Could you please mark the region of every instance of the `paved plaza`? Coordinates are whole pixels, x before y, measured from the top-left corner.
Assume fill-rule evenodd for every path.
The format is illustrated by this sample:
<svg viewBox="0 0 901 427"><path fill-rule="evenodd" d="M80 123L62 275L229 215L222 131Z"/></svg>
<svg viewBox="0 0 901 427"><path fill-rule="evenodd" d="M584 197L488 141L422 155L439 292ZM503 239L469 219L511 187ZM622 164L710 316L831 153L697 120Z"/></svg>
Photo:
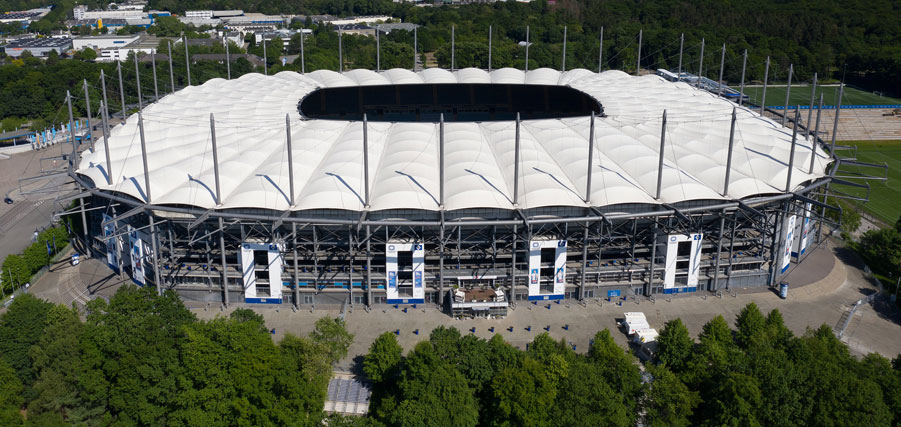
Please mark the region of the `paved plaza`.
<svg viewBox="0 0 901 427"><path fill-rule="evenodd" d="M488 338L498 332L512 345L522 348L538 334L547 332L555 339L564 339L576 346L577 351L586 351L591 338L602 329L610 329L618 343L626 347L628 338L617 328L616 321L627 311L645 312L652 327L660 329L666 321L680 317L695 337L707 321L721 313L730 323L747 303L755 302L765 313L775 308L781 311L788 327L798 334L803 334L808 327L815 328L823 324L839 329L852 305L876 291L874 284L863 273L861 264L849 251L829 241L812 253L785 278L792 286L786 301L769 289L738 290L718 296L706 293L668 298L658 297L655 302L645 299L629 299L621 304L593 299L584 306L575 302L547 303L520 303L503 319L456 320L438 310L435 305L419 305L414 309L377 304L370 312L359 306L346 308L345 316L349 329L356 337L339 369L351 371L357 359L366 353L373 339L385 331L399 331L399 342L406 349L427 338L430 331L439 326L453 326L467 334L474 328L477 336ZM104 260L89 259L74 268L62 261L29 290L34 294L57 303L82 305L92 298L111 296L122 283L126 283L106 267ZM901 352L901 322L898 310L885 300L877 299L875 303L862 305L851 318L842 338L858 356L874 351L892 358ZM288 333L304 335L311 331L315 320L323 316L339 316L342 308L293 311L287 304L278 307L240 304L234 304L228 309L186 301L186 305L202 320L225 314L238 307L252 308L263 315L269 327L274 329L276 341Z"/></svg>

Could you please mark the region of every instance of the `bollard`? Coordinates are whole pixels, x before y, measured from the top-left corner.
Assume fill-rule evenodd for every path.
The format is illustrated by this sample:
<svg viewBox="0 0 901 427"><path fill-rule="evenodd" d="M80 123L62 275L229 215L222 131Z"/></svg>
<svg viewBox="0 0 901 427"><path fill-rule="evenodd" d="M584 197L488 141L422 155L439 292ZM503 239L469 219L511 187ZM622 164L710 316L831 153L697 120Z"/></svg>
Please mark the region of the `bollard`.
<svg viewBox="0 0 901 427"><path fill-rule="evenodd" d="M529 332L531 331L531 327L530 325L526 327L525 330Z"/></svg>
<svg viewBox="0 0 901 427"><path fill-rule="evenodd" d="M404 313L407 313L407 309L406 306L403 310Z"/></svg>
<svg viewBox="0 0 901 427"><path fill-rule="evenodd" d="M489 328L489 332L493 333L495 328L493 326Z"/></svg>
<svg viewBox="0 0 901 427"><path fill-rule="evenodd" d="M549 311L551 308L551 304L547 304L546 307Z"/></svg>
<svg viewBox="0 0 901 427"><path fill-rule="evenodd" d="M476 332L476 328L474 327L473 326L470 330L471 333L475 333Z"/></svg>
<svg viewBox="0 0 901 427"><path fill-rule="evenodd" d="M550 325L547 325L544 329L549 332L550 330Z"/></svg>
<svg viewBox="0 0 901 427"><path fill-rule="evenodd" d="M559 305L560 304L560 300L556 300L555 303Z"/></svg>
<svg viewBox="0 0 901 427"><path fill-rule="evenodd" d="M508 331L512 333L514 329L512 326L511 326L507 328Z"/></svg>
<svg viewBox="0 0 901 427"><path fill-rule="evenodd" d="M399 336L399 329L397 329L394 331L395 335Z"/></svg>
<svg viewBox="0 0 901 427"><path fill-rule="evenodd" d="M568 331L569 327L569 325L567 324L563 326L563 329Z"/></svg>
<svg viewBox="0 0 901 427"><path fill-rule="evenodd" d="M396 309L400 307L399 306L398 304L394 304L394 306L392 306Z"/></svg>
<svg viewBox="0 0 901 427"><path fill-rule="evenodd" d="M271 329L270 333L274 335L276 333L276 329L274 328L272 329Z"/></svg>
<svg viewBox="0 0 901 427"><path fill-rule="evenodd" d="M419 329L414 329L413 333L416 335L419 335Z"/></svg>

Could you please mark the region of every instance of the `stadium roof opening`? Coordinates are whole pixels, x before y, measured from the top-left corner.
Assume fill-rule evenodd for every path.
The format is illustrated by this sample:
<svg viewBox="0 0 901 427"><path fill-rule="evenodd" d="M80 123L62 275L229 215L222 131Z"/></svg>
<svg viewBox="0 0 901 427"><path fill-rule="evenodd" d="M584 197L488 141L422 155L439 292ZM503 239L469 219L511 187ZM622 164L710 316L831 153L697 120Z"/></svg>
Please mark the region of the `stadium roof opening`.
<svg viewBox="0 0 901 427"><path fill-rule="evenodd" d="M437 122L442 113L446 122L481 122L514 120L518 112L522 120L547 119L587 116L593 112L597 115L603 115L603 109L599 102L588 94L568 86L557 85L462 83L426 83L422 84L368 85L337 87L323 87L308 94L299 102L299 112L305 117L315 119L360 121L366 113L368 121L395 122Z"/></svg>

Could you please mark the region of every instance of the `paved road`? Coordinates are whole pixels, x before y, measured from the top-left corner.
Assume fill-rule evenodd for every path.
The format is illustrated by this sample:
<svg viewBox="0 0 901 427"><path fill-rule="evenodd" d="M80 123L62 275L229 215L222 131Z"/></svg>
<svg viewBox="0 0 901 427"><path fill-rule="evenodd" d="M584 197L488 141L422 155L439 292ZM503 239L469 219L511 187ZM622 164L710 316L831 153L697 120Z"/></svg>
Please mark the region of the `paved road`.
<svg viewBox="0 0 901 427"><path fill-rule="evenodd" d="M24 192L34 192L34 194L22 195L19 190L19 179L41 175L42 158L59 155L58 147L37 151L33 151L11 155L9 159L0 159L0 199L8 194L16 202L11 205L0 203L0 264L7 255L20 252L31 243L34 231L49 226L52 214L55 208L53 200L59 195L72 191L72 185L62 185L68 180L63 176L59 176L26 182L23 186ZM55 163L51 161L43 161L43 167L47 169L62 166L59 160Z"/></svg>

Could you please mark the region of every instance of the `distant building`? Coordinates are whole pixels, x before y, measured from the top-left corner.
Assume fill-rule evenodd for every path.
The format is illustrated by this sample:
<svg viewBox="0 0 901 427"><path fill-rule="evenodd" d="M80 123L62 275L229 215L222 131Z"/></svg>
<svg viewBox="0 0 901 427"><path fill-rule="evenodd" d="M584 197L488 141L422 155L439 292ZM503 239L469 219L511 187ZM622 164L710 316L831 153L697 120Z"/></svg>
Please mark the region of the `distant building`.
<svg viewBox="0 0 901 427"><path fill-rule="evenodd" d="M259 31L274 30L282 26L286 23L286 19L282 16L268 15L255 13L251 14L245 14L240 16L226 17L222 18L223 24L227 29L245 32L254 32Z"/></svg>
<svg viewBox="0 0 901 427"><path fill-rule="evenodd" d="M92 43L105 45L99 49L96 61L103 62L123 61L127 59L131 53L142 54L156 54L161 38L153 36L145 35L140 36L134 35L128 36L108 36L104 39L93 37L76 39L79 46L88 47ZM122 41L129 41L123 45Z"/></svg>
<svg viewBox="0 0 901 427"><path fill-rule="evenodd" d="M207 26L217 26L221 23L221 19L217 18L195 17L178 17L178 20L182 23L186 25L192 25L196 27Z"/></svg>
<svg viewBox="0 0 901 427"><path fill-rule="evenodd" d="M42 18L50 12L51 8L40 8L36 9L32 9L27 11L11 11L0 14L0 23L9 23L20 22L26 26L32 22L36 21Z"/></svg>
<svg viewBox="0 0 901 427"><path fill-rule="evenodd" d="M151 24L154 18L158 16L171 16L171 12L153 10L145 12L141 9L125 9L103 10L88 10L85 5L78 5L73 10L73 17L75 21L92 20L98 21L99 20L107 21L112 19L131 20L138 20L149 19Z"/></svg>
<svg viewBox="0 0 901 427"><path fill-rule="evenodd" d="M387 22L391 20L390 16L383 15L350 17L342 18L337 18L326 15L330 18L320 20L320 22L335 25L366 24L370 24Z"/></svg>
<svg viewBox="0 0 901 427"><path fill-rule="evenodd" d="M229 62L235 63L239 58L244 58L254 66L257 67L262 67L264 63L262 59L258 56L250 54L241 54L237 53L228 55ZM217 61L224 64L227 54L193 54L191 57L192 62L209 61Z"/></svg>
<svg viewBox="0 0 901 427"><path fill-rule="evenodd" d="M215 18L219 18L236 17L244 15L244 11L239 9L237 10L216 10L212 11L213 17Z"/></svg>
<svg viewBox="0 0 901 427"><path fill-rule="evenodd" d="M19 58L26 50L36 57L47 57L51 51L55 51L60 55L72 49L72 40L67 38L30 38L13 41L4 47L5 53L11 57Z"/></svg>
<svg viewBox="0 0 901 427"><path fill-rule="evenodd" d="M374 37L376 32L375 28L366 25L360 24L348 24L344 25L335 25L335 31L342 35L349 34L353 34Z"/></svg>
<svg viewBox="0 0 901 427"><path fill-rule="evenodd" d="M185 11L185 18L194 18L213 19L213 10L197 10L195 11Z"/></svg>
<svg viewBox="0 0 901 427"><path fill-rule="evenodd" d="M126 46L138 40L140 36L138 35L102 35L98 36L80 37L72 39L73 49L80 50L86 48L90 48L96 51L107 49L117 48Z"/></svg>
<svg viewBox="0 0 901 427"><path fill-rule="evenodd" d="M292 29L278 29L273 31L255 33L255 43L260 44L264 40L270 41L276 38L280 38L286 48L287 48L292 37L297 34L302 34L307 35L312 34L312 29L300 29L296 30Z"/></svg>
<svg viewBox="0 0 901 427"><path fill-rule="evenodd" d="M420 26L419 25L410 23L389 23L385 24L378 24L374 26L380 33L385 34L389 34L393 31L397 30L408 31L412 31Z"/></svg>

